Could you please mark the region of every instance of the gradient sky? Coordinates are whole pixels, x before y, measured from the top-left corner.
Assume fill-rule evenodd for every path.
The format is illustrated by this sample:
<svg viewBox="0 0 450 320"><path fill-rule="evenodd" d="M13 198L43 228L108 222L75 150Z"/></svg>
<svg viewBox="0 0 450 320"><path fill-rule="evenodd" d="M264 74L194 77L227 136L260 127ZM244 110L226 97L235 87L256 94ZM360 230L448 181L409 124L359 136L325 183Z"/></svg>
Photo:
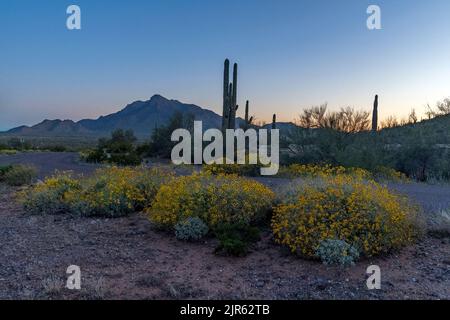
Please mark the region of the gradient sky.
<svg viewBox="0 0 450 320"><path fill-rule="evenodd" d="M269 120L274 112L280 121L289 121L297 117L302 108L327 102L331 109L347 106L370 110L374 94L380 94L380 117L391 115L406 116L413 107L421 114L427 103L434 104L450 94L450 1L446 0L371 0L309 0L131 0L127 1L97 0L1 0L0 8L0 131L22 124L34 124L44 119L70 119L93 118L116 111L132 101L149 99L155 93L184 102L194 103L217 112L221 110L223 60L227 57L239 63L239 105L247 99L251 100L251 112L260 120ZM66 8L71 4L80 5L82 12L82 31L66 30ZM382 14L382 30L369 31L366 26L368 4L379 4Z"/></svg>

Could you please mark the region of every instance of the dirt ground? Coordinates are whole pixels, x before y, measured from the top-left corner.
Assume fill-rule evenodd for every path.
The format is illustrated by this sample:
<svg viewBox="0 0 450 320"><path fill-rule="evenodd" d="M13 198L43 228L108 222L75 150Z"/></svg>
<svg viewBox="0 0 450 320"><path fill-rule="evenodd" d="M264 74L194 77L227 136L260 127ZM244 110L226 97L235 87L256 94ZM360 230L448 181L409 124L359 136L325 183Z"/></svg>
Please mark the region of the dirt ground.
<svg viewBox="0 0 450 320"><path fill-rule="evenodd" d="M33 216L25 214L14 198L14 189L0 185L0 299L450 299L450 238L439 239L428 237L417 244L385 257L360 261L356 266L346 269L324 266L317 262L300 259L274 244L270 233L265 233L249 255L242 258L214 256L215 240L209 239L201 243L186 243L177 241L173 235L154 230L146 217L141 214L115 219L101 219L64 216ZM87 173L95 167L77 163L74 155L60 154L55 157L39 153L31 162L42 170L41 175L46 175L55 168ZM419 190L415 185L406 186L403 191L413 196L417 193L416 201L425 204L432 200L432 206L445 205L449 198L448 189L431 186ZM77 265L81 267L82 289L72 291L65 288L66 270L69 265ZM368 290L366 286L366 268L373 264L381 266L382 290ZM284 180L268 179L264 183L275 186ZM16 157L13 163L24 163L24 158ZM5 159L0 156L0 165L5 164Z"/></svg>
<svg viewBox="0 0 450 320"><path fill-rule="evenodd" d="M185 243L177 241L173 235L155 231L145 217L139 214L117 219L98 219L63 216L32 216L24 214L20 206L13 201L13 192L11 188L2 187L0 199L0 299L240 299L450 299L450 240L427 238L418 244L386 257L363 261L348 269L326 267L316 262L299 259L274 244L270 235L266 234L247 257L239 258L214 256L215 241L211 240L201 243ZM71 291L65 288L66 270L69 265L77 265L81 267L82 287L81 291ZM367 290L365 269L373 263L381 267L382 290Z"/></svg>

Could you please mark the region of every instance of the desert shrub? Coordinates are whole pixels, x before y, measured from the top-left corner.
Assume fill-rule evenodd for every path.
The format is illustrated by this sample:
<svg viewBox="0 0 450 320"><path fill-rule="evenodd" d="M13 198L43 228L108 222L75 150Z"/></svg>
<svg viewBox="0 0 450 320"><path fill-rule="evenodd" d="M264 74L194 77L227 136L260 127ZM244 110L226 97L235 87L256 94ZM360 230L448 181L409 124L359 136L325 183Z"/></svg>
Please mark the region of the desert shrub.
<svg viewBox="0 0 450 320"><path fill-rule="evenodd" d="M98 170L92 177L75 179L68 173L59 173L26 191L22 196L25 209L33 213L45 213L49 214L66 213L88 216L101 216L114 217L126 215L130 213L142 210L150 205L160 185L171 177L171 173L162 169L128 168L111 167Z"/></svg>
<svg viewBox="0 0 450 320"><path fill-rule="evenodd" d="M391 168L379 166L370 171L362 168L337 166L333 166L329 164L293 164L286 167L282 167L279 172L279 176L290 177L326 177L342 175L347 175L352 176L358 179L373 179L377 181L386 180L401 182L407 181L406 175Z"/></svg>
<svg viewBox="0 0 450 320"><path fill-rule="evenodd" d="M260 170L261 166L256 164L218 164L208 164L203 166L202 170L203 172L215 175L226 174L235 174L241 176L260 176Z"/></svg>
<svg viewBox="0 0 450 320"><path fill-rule="evenodd" d="M170 159L172 150L176 143L177 142L171 141L171 136L173 132L177 129L185 129L191 132L193 131L193 127L195 116L191 113L184 113L179 111L175 111L170 118L166 125L158 126L153 129L150 140L140 146L138 152L139 154L150 157L158 157Z"/></svg>
<svg viewBox="0 0 450 320"><path fill-rule="evenodd" d="M392 168L387 167L383 166L376 166L372 172L372 176L375 180L379 181L386 180L397 182L408 182L408 180L407 176L403 173Z"/></svg>
<svg viewBox="0 0 450 320"><path fill-rule="evenodd" d="M6 166L0 166L0 180L1 182L3 178L6 173L12 169L12 166L10 165Z"/></svg>
<svg viewBox="0 0 450 320"><path fill-rule="evenodd" d="M420 181L426 181L432 172L436 171L437 154L433 148L429 146L413 145L412 146L408 146L398 154L396 166L399 171L403 172L409 176L416 179Z"/></svg>
<svg viewBox="0 0 450 320"><path fill-rule="evenodd" d="M260 176L261 170L263 165L259 163L255 164L250 164L249 157L247 154L245 164L238 164L233 159L234 164L226 164L226 158L222 159L219 163L207 164L203 165L202 171L206 173L214 175L233 174L241 176L247 176L251 177Z"/></svg>
<svg viewBox="0 0 450 320"><path fill-rule="evenodd" d="M4 149L0 147L0 155L13 155L17 153L17 151L12 149Z"/></svg>
<svg viewBox="0 0 450 320"><path fill-rule="evenodd" d="M1 167L0 170L0 182L3 182L11 186L20 186L30 184L36 177L36 169L30 166L16 165Z"/></svg>
<svg viewBox="0 0 450 320"><path fill-rule="evenodd" d="M175 234L177 239L184 241L197 241L204 237L209 231L208 227L200 218L196 217L190 217L185 220L177 223L175 226Z"/></svg>
<svg viewBox="0 0 450 320"><path fill-rule="evenodd" d="M111 133L111 138L107 139L103 138L99 140L97 148L89 152L85 158L86 162L99 163L106 162L117 165L124 166L134 166L138 165L142 162L142 158L138 154L134 145L137 139L132 130L126 130L118 129Z"/></svg>
<svg viewBox="0 0 450 320"><path fill-rule="evenodd" d="M279 174L280 175L290 177L313 177L318 176L325 177L341 175L343 174L352 175L358 178L370 178L371 174L366 170L358 168L345 168L341 166L334 166L327 164L293 164L287 167L283 167Z"/></svg>
<svg viewBox="0 0 450 320"><path fill-rule="evenodd" d="M7 144L7 145L9 148L10 149L23 151L32 149L32 147L31 143L20 138L15 137L8 139Z"/></svg>
<svg viewBox="0 0 450 320"><path fill-rule="evenodd" d="M215 250L215 253L220 254L230 255L237 256L242 256L247 254L250 246L252 243L257 242L260 238L259 229L255 227L248 225L244 223L236 223L232 224L228 223L223 223L225 224L218 225L215 230L215 234L218 240L219 240L219 244Z"/></svg>
<svg viewBox="0 0 450 320"><path fill-rule="evenodd" d="M103 150L95 149L81 155L81 158L87 162L90 163L101 163L107 160L107 157L104 151Z"/></svg>
<svg viewBox="0 0 450 320"><path fill-rule="evenodd" d="M152 207L147 210L150 220L160 227L171 228L177 223L193 216L199 217L212 229L221 223L237 223L242 222L247 224L264 218L271 207L274 196L272 191L258 182L232 175L224 175L214 176L207 174L194 174L190 176L178 177L161 186L156 196Z"/></svg>
<svg viewBox="0 0 450 320"><path fill-rule="evenodd" d="M327 239L322 241L321 241L315 254L325 265L337 265L345 267L354 265L359 258L359 250L346 242L341 240L331 239Z"/></svg>
<svg viewBox="0 0 450 320"><path fill-rule="evenodd" d="M142 210L150 205L154 198L160 185L171 177L171 173L161 169L147 169L143 167L133 168L129 168L109 167L111 168L100 169L91 177L81 181L82 189L67 194L67 199L73 213L88 216L99 216L116 217L125 215Z"/></svg>
<svg viewBox="0 0 450 320"><path fill-rule="evenodd" d="M142 158L135 152L129 152L131 153L123 154L112 154L110 158L109 157L108 162L121 166L136 166L141 164L142 160Z"/></svg>
<svg viewBox="0 0 450 320"><path fill-rule="evenodd" d="M62 145L47 145L49 146L44 146L40 149L52 152L64 152L68 151L67 147Z"/></svg>
<svg viewBox="0 0 450 320"><path fill-rule="evenodd" d="M61 172L63 173L58 173L54 176L46 179L44 182L40 183L21 193L21 200L26 211L33 214L53 214L64 213L70 211L70 206L67 197L69 193L73 194L81 189L81 185L79 181L73 178L70 172Z"/></svg>
<svg viewBox="0 0 450 320"><path fill-rule="evenodd" d="M278 243L288 246L292 251L304 256L313 257L321 242L328 239L338 239L346 242L352 246L359 248L361 254L365 256L371 256L395 249L412 242L420 233L418 209L409 203L407 198L392 193L385 187L371 180L366 180L347 175L330 176L313 179L305 179L301 182L294 182L283 191L283 197L280 204L275 208L272 223L273 232Z"/></svg>

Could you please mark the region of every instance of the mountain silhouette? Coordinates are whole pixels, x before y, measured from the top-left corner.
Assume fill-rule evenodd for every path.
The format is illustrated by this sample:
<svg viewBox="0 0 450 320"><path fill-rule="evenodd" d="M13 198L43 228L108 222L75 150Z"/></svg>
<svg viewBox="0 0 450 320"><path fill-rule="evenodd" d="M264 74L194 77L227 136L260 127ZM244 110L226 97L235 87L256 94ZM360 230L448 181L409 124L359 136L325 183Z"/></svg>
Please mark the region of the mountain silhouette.
<svg viewBox="0 0 450 320"><path fill-rule="evenodd" d="M177 112L185 114L192 114L195 120L199 120L203 121L203 129L221 128L221 116L210 110L205 109L193 104L187 104L174 100L169 100L159 95L154 95L149 101L135 101L116 113L100 117L94 120L90 119L86 119L75 122L71 120L46 120L33 126L21 126L5 132L6 135L42 137L65 136L102 136L107 135L116 129L132 129L137 137L148 137L155 127L159 127L167 124L172 116Z"/></svg>

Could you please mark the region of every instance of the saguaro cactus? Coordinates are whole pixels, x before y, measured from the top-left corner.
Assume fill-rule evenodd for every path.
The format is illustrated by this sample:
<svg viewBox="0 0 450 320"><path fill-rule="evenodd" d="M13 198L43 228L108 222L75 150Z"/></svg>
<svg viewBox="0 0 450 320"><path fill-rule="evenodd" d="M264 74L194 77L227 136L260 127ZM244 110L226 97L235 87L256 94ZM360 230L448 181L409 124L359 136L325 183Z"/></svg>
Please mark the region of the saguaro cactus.
<svg viewBox="0 0 450 320"><path fill-rule="evenodd" d="M245 122L247 126L249 123L249 102L247 99L246 103L245 112Z"/></svg>
<svg viewBox="0 0 450 320"><path fill-rule="evenodd" d="M378 95L375 96L375 97L373 109L372 122L372 131L375 132L378 130Z"/></svg>
<svg viewBox="0 0 450 320"><path fill-rule="evenodd" d="M272 125L272 129L276 129L276 114L273 115Z"/></svg>
<svg viewBox="0 0 450 320"><path fill-rule="evenodd" d="M230 67L230 63L228 59L226 59L224 65L223 102L222 130L224 133L226 129L235 129L236 119L236 112L238 108L237 103L237 82L238 70L238 66L235 62L233 69L233 80L231 84L230 82L229 71Z"/></svg>
<svg viewBox="0 0 450 320"><path fill-rule="evenodd" d="M227 58L224 63L224 69L223 90L223 104L222 125L222 130L224 133L228 126L229 112L229 96L230 90L229 85L230 87L229 78L229 61Z"/></svg>
<svg viewBox="0 0 450 320"><path fill-rule="evenodd" d="M245 127L248 128L250 127L253 121L253 116L250 117L249 114L249 102L247 99L246 103L245 112Z"/></svg>

